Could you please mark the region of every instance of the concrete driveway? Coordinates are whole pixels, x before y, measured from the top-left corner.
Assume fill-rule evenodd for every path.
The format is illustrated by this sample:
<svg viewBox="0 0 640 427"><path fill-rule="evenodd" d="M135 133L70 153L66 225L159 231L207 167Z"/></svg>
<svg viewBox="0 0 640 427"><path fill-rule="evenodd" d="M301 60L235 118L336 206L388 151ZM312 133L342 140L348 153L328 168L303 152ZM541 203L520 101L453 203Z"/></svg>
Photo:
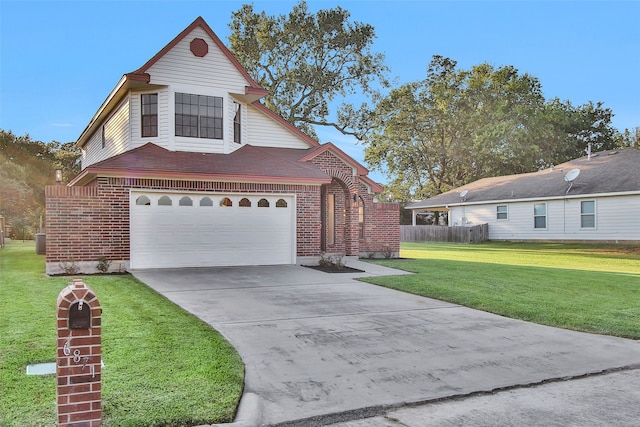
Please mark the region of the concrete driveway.
<svg viewBox="0 0 640 427"><path fill-rule="evenodd" d="M563 330L510 319L436 300L416 296L360 282L353 278L369 275L403 274L398 271L351 260L348 265L365 269L368 273L325 273L299 266L236 267L135 271L134 275L155 290L205 321L223 334L239 352L246 366L244 407L255 418L246 424L265 425L281 423L317 425L379 413L381 409L486 391L492 391L640 365L640 342Z"/></svg>

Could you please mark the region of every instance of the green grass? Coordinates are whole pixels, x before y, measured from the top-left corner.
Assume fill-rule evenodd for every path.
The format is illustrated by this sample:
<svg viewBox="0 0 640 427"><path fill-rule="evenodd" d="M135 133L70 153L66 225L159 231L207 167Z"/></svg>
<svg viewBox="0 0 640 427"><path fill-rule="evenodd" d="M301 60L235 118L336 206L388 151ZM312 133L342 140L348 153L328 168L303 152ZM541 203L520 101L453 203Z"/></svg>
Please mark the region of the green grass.
<svg viewBox="0 0 640 427"><path fill-rule="evenodd" d="M103 360L102 389L104 426L188 426L232 421L243 390L244 367L235 349L215 331L195 317L185 312L129 275L84 276L85 283L95 291L103 308L102 325ZM55 375L39 376L25 376L27 364L55 361L56 342L55 319L57 294L70 282L68 277L47 277L44 273L44 256L36 255L33 242L12 242L0 251L0 426L56 426L56 396Z"/></svg>
<svg viewBox="0 0 640 427"><path fill-rule="evenodd" d="M407 292L451 302L510 317L547 325L588 332L640 339L640 247L589 244L589 245L551 243L506 243L490 242L480 245L469 245L426 243L402 243L400 255L405 259L375 261L381 264L413 272L416 275L366 278L367 282Z"/></svg>

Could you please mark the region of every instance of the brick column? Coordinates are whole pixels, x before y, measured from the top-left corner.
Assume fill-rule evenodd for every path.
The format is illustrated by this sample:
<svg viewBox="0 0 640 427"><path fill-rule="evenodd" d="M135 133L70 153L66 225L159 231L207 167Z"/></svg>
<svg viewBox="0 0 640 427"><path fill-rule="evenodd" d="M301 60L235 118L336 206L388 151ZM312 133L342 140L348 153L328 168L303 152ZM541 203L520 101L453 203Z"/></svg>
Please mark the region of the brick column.
<svg viewBox="0 0 640 427"><path fill-rule="evenodd" d="M100 426L101 422L101 306L93 291L80 279L74 279L59 295L57 301L57 402L58 426L89 427Z"/></svg>

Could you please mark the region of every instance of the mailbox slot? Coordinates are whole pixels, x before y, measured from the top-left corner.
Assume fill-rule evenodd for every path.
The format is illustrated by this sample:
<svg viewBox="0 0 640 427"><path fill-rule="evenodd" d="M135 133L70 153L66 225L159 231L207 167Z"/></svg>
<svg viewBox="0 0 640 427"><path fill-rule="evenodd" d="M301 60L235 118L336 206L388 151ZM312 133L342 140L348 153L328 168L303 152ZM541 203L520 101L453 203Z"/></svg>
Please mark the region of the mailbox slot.
<svg viewBox="0 0 640 427"><path fill-rule="evenodd" d="M69 329L87 329L91 328L91 307L87 304L80 301L72 304L69 309Z"/></svg>

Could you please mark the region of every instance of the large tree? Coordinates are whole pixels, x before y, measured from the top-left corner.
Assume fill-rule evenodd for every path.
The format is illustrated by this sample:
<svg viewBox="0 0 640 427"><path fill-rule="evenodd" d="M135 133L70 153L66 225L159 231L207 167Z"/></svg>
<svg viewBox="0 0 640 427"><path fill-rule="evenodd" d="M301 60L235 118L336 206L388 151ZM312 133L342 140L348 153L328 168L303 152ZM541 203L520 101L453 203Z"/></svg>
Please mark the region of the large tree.
<svg viewBox="0 0 640 427"><path fill-rule="evenodd" d="M29 237L30 233L38 228L40 222L40 218L45 212L45 186L55 184L54 170L58 169L62 170L65 182L69 180L79 172L79 161L80 151L76 149L73 143L63 143L55 142L45 143L31 139L30 135L17 136L10 131L0 130L0 212L14 228L17 238Z"/></svg>
<svg viewBox="0 0 640 427"><path fill-rule="evenodd" d="M429 197L483 177L529 172L576 157L591 142L595 149L606 149L616 142L614 137L615 131L610 125L611 112L600 104L577 107L555 100L546 103L538 79L528 74L521 74L512 66L495 67L488 64L475 65L469 70L458 69L456 62L446 57L434 56L428 67L426 79L404 85L391 91L377 106L373 130L365 141L365 160L374 168L386 173L390 181L388 187L395 197L402 200Z"/></svg>
<svg viewBox="0 0 640 427"><path fill-rule="evenodd" d="M257 83L270 91L264 101L266 106L310 135L315 136L314 125L331 126L346 134L360 136L360 127L368 118L366 99L375 97L378 89L389 85L386 77L388 70L384 63L384 55L371 51L376 32L371 25L349 21L350 13L340 7L319 11L315 14L309 13L306 1L300 1L288 15L268 16L264 12L255 13L253 5L244 5L232 15L230 42L230 49ZM330 110L332 106L352 95L364 96L364 102L357 107L343 101L335 112Z"/></svg>

